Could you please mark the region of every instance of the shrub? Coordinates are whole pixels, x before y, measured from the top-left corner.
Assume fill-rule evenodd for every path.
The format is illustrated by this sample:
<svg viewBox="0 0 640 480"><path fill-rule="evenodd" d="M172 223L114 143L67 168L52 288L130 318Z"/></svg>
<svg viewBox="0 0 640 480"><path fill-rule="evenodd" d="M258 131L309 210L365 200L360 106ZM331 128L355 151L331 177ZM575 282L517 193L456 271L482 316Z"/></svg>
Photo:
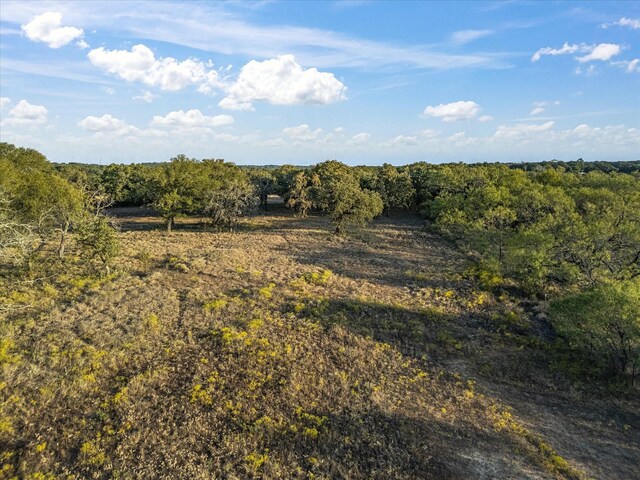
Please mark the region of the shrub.
<svg viewBox="0 0 640 480"><path fill-rule="evenodd" d="M621 375L629 374L632 383L640 374L640 279L601 285L588 290L556 301L551 304L550 311L554 326L558 333L562 335L571 346L609 363L615 372Z"/></svg>
<svg viewBox="0 0 640 480"><path fill-rule="evenodd" d="M104 272L108 275L113 261L118 254L119 250L119 245L116 230L107 217L98 215L87 219L80 224L78 231L78 243L83 246L88 253L90 258L96 259L100 262Z"/></svg>

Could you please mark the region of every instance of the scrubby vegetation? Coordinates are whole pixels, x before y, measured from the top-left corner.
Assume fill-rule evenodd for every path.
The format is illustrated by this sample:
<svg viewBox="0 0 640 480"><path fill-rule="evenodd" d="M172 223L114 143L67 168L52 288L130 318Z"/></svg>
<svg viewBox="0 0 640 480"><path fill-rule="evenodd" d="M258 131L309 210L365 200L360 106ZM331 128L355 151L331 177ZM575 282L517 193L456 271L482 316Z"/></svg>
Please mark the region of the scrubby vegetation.
<svg viewBox="0 0 640 480"><path fill-rule="evenodd" d="M165 164L93 166L51 164L37 151L0 145L0 473L11 478L633 478L640 460L638 385L640 363L640 174L628 165L551 164L523 165L429 165L350 167L333 160L312 167L244 168L219 160L196 160L180 155Z"/></svg>

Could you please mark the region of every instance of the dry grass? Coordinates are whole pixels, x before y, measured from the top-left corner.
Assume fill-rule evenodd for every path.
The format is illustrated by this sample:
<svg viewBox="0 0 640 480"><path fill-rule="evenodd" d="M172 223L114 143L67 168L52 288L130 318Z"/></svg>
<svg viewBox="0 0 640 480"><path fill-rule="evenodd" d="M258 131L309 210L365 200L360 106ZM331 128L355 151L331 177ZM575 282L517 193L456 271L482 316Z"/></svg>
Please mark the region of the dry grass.
<svg viewBox="0 0 640 480"><path fill-rule="evenodd" d="M0 436L2 475L9 478L451 478L632 478L639 459L636 403L618 403L617 412L586 399L580 408L592 421L586 423L580 413L566 414L573 397L553 392L553 376L540 377L532 390L525 385L547 365L523 339L537 339L534 324L516 301L481 292L465 275L466 259L435 236L423 232L417 219L383 220L347 238L334 238L324 218L296 219L276 208L274 213L247 220L237 233L217 233L195 230L197 220L182 221L182 229L170 234L154 230L160 219L132 210L121 211L123 253L116 277L105 280L56 279L49 285L11 293L10 284L3 284L6 302L27 307L10 309L1 323ZM531 355L535 356L519 368L497 368L509 358L519 362Z"/></svg>

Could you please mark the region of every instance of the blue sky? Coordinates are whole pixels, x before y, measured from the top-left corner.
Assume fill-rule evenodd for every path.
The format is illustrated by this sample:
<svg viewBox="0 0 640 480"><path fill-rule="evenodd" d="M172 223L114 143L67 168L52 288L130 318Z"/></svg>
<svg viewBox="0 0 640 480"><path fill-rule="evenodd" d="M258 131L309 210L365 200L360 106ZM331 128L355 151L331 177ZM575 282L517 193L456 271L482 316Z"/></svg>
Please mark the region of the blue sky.
<svg viewBox="0 0 640 480"><path fill-rule="evenodd" d="M640 159L640 2L537 2L533 1L475 2L270 1L242 2L1 1L0 52L1 141L39 149L52 161L119 163L164 161L179 153L198 158L221 158L241 164L311 164L331 158L357 164L466 161L539 161L552 159L619 160Z"/></svg>

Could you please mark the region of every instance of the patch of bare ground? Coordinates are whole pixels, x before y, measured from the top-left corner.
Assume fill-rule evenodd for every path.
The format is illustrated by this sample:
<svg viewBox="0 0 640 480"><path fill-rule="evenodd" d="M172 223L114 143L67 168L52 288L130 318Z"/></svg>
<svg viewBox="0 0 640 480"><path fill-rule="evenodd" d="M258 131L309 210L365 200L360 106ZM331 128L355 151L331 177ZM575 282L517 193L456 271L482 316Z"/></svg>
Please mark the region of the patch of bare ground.
<svg viewBox="0 0 640 480"><path fill-rule="evenodd" d="M498 298L481 291L464 275L467 259L413 217L383 218L349 236L335 238L325 217L298 219L278 205L270 212L245 220L234 233L204 230L199 219L182 219L174 233L166 234L158 217L140 208L113 210L121 229L120 276L102 284L83 286L72 300L56 300L48 310L15 313L6 318L4 332L12 343L3 371L0 443L4 475L20 478L305 478L455 479L634 478L640 458L637 400L614 401L562 391L559 375L550 373L544 352L530 339L538 336L518 299Z"/></svg>

